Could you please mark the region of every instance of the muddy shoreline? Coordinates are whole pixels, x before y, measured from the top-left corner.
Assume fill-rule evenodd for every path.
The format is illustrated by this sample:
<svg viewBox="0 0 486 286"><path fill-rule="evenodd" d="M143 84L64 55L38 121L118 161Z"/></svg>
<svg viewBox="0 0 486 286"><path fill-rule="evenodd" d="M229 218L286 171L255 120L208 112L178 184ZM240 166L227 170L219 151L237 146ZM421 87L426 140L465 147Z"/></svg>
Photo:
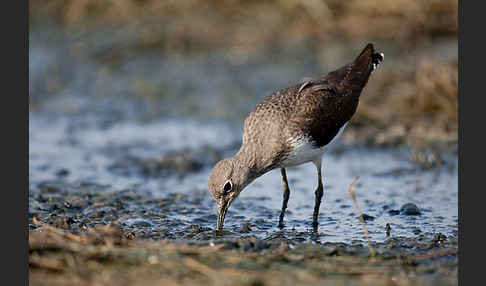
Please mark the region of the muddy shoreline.
<svg viewBox="0 0 486 286"><path fill-rule="evenodd" d="M457 239L438 234L433 237L419 236L415 238L395 237L373 245L376 255L372 257L366 244L326 243L317 245L310 240L300 243L282 238L263 240L250 237L235 239L217 239L200 243L169 240L149 240L127 236L119 225L103 226L88 229L79 235L37 222L40 228L30 231L29 249L30 277L31 285L99 285L130 285L134 283L146 285L200 285L209 283L215 285L310 285L326 282L336 285L457 285Z"/></svg>
<svg viewBox="0 0 486 286"><path fill-rule="evenodd" d="M162 239L207 241L217 238L213 227L216 220L216 207L206 189L194 189L183 192L169 192L156 196L141 192L135 188L117 189L110 185L103 185L86 181L71 182L63 178L70 175L66 168L56 173L59 178L55 180L47 180L31 187L29 198L29 226L32 231L39 227L33 223L33 219L76 234L100 225L119 225L127 237L133 237L157 240ZM342 218L340 213L332 212L334 205L339 204L338 209L349 209L349 214L354 214L351 223L356 218L356 211L351 209L351 199L324 200L321 217L321 228L316 234L312 231L308 221L304 216L298 220L292 220L295 209L289 209L289 219L284 230L278 230L275 226L278 209L274 207L257 211L252 208L246 210L246 204L262 200L264 205L279 199L264 194L236 202L225 232L226 237L237 237L255 236L260 238L285 237L300 243L309 239L324 242L330 239L325 232L332 232L332 228L328 227L327 216L335 224L348 223L348 220ZM380 222L370 226L378 242L395 235L395 227L400 228L399 237L405 230L412 236L422 234L435 236L434 228L430 229L424 221L425 217L436 218L427 213L434 213L434 210L428 209L422 204L407 203L400 205L390 203L381 205L369 200L365 200L363 218L370 223ZM418 166L416 171L408 169L398 169L377 175L381 176L404 176L403 173L427 172ZM447 235L457 236L457 219L455 224L446 227ZM394 226L386 233L386 224ZM446 167L441 167L443 173L448 172ZM381 209L377 216L373 209ZM353 241L344 237L346 242ZM452 212L452 218L457 218ZM441 222L445 217L439 217ZM360 237L356 234L351 237Z"/></svg>
<svg viewBox="0 0 486 286"><path fill-rule="evenodd" d="M430 231L422 221L415 228L416 216L408 214L397 205L384 209L381 216L390 219L399 218L412 231L403 236L393 223L388 235L385 226L379 227L381 240L372 240L371 245L377 254L373 258L363 233L358 238L335 243L328 234L329 228L324 220L318 233L314 233L304 220L290 221L284 230L278 232L276 226L277 211L269 209L262 211L269 219L247 216L233 216L222 234L215 233L216 214L206 189L198 189L188 192L170 192L162 196L154 196L134 188L118 189L110 185L68 180L72 171L66 169L56 172L56 178L31 185L29 200L29 266L31 285L90 285L97 282L104 285L141 283L145 285L200 285L204 284L221 285L312 285L327 282L337 285L457 285L457 224L446 233ZM442 164L424 165L417 161L414 168L392 170L378 176L406 176L411 173L435 172L446 173L455 167L446 165L455 154L441 154ZM337 147L330 152L329 157L354 151L357 147ZM323 200L322 212L327 216L330 205L337 202ZM373 224L383 220L370 215L366 222L374 231ZM356 234L361 232L358 217L352 217ZM136 176L151 177L153 173L136 172ZM268 203L273 199L263 196L255 199ZM364 201L363 209L369 213L370 201ZM176 160L170 161L170 169L176 169ZM428 216L427 210L417 217ZM335 224L344 223L337 217ZM235 204L236 209L246 206ZM176 176L174 171L167 178ZM424 211L422 204L419 211Z"/></svg>

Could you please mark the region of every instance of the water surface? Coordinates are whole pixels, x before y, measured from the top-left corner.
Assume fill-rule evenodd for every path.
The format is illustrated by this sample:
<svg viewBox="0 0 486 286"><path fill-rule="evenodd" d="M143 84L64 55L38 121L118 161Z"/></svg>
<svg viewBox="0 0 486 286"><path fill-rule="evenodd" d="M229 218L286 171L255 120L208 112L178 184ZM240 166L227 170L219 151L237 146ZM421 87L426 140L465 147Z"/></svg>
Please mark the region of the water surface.
<svg viewBox="0 0 486 286"><path fill-rule="evenodd" d="M206 229L208 234L215 227L216 205L208 192L207 183L213 165L220 158L231 155L237 150L240 138L237 130L220 122L207 122L191 120L164 120L148 123L121 122L113 124L109 127L100 127L94 118L90 124L85 119L82 123L64 118L49 119L36 115L31 115L29 133L29 176L32 195L39 191L39 185L52 181L61 182L76 192L79 185L93 184L102 186L98 192L119 192L130 190L147 197L162 201L168 198L179 206L158 209L152 202L144 206L142 202L132 202L133 212L126 212L127 218L119 220L129 226L142 220L147 221L151 231L181 232L179 236L184 237L184 228L198 226ZM319 219L319 230L317 234L312 233L311 224L317 176L315 167L311 163L289 168L287 172L291 190L284 231L277 228L278 218L282 202L282 184L279 170L274 170L262 176L247 187L229 209L224 228L232 233L226 234L231 237L254 235L263 238L275 236L304 239L311 237L319 241L348 242L365 238L348 191L349 185L355 177L359 176L356 186L356 197L362 212L373 217L366 225L373 241L386 240L385 227L389 222L392 236L413 236L440 232L447 235L455 235L457 231L457 157L443 157L443 166L425 170L411 160L411 149L389 149L346 146L337 140L323 157L324 196ZM177 171L177 162L169 160L166 170L161 162L175 152L189 162L182 173ZM404 203L416 203L422 215L410 216L396 213ZM136 211L150 207L154 217ZM245 223L250 226L251 232L240 232ZM200 235L194 239L208 239L212 236ZM177 200L173 199L177 194L184 195ZM158 214L162 214L167 219L161 220ZM216 155L208 156L213 151Z"/></svg>

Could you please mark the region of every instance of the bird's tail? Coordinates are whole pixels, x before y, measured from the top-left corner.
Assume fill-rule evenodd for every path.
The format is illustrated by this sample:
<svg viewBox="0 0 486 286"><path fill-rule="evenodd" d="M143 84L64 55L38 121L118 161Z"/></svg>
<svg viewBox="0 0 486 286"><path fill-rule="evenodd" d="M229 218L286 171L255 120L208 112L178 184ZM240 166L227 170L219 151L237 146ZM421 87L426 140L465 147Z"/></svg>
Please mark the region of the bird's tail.
<svg viewBox="0 0 486 286"><path fill-rule="evenodd" d="M377 68L379 64L383 61L384 57L383 53L375 53L373 44L369 43L353 62L335 71L331 72L324 77L323 80L327 81L335 86L338 91L345 91L346 89L361 90L365 86L372 71Z"/></svg>

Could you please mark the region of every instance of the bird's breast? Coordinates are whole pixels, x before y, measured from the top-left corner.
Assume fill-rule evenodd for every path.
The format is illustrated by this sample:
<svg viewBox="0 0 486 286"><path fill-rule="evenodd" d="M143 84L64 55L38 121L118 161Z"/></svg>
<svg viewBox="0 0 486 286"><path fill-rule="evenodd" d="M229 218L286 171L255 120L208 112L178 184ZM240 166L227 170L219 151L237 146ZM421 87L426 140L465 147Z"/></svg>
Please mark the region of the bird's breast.
<svg viewBox="0 0 486 286"><path fill-rule="evenodd" d="M308 136L301 138L291 138L291 149L288 156L282 163L283 167L287 167L299 165L308 162L313 161L321 157L323 153L324 149L323 147L320 148L315 146Z"/></svg>

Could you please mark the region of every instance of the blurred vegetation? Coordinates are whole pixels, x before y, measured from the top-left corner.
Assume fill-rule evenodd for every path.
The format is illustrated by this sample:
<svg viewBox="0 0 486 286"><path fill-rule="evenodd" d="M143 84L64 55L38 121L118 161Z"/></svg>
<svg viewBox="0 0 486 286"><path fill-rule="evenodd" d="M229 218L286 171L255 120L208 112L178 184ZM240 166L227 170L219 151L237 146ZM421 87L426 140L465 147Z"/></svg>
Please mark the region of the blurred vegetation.
<svg viewBox="0 0 486 286"><path fill-rule="evenodd" d="M323 72L344 64L368 42L374 42L379 50L385 50L385 61L368 85L362 97L360 108L344 138L349 141L363 141L381 144L426 144L432 142L457 142L457 130L458 60L457 56L458 4L456 0L377 0L373 1L355 0L347 1L335 0L321 1L317 0L243 1L239 0L213 1L97 0L33 0L29 3L30 31L48 21L70 33L89 32L131 34L136 38L128 40L118 34L117 44L124 49L111 48L96 56L106 65L125 60L138 53L153 52L164 54L181 54L219 52L229 56L231 62L249 62L255 58L270 61L279 61L273 56L283 49L300 45L308 48L309 57L318 61ZM139 80L135 89L156 96L164 84L156 83L151 87ZM48 83L49 90L59 90L60 83L51 79ZM74 48L81 54L85 43ZM456 52L454 56L450 56L450 49ZM446 46L456 42L451 49Z"/></svg>
<svg viewBox="0 0 486 286"><path fill-rule="evenodd" d="M375 143L397 145L405 143L419 147L426 147L429 143L440 142L444 143L457 141L458 121L458 64L457 59L446 61L423 57L418 60L417 67L409 72L390 70L382 73L378 72L373 75L375 84L366 92L367 96L362 97L362 102L354 122L360 125L373 127L365 129L361 132L345 134L344 136L350 137L363 135L362 138L371 138Z"/></svg>
<svg viewBox="0 0 486 286"><path fill-rule="evenodd" d="M309 40L316 45L324 45L326 40L336 36L361 42L365 39L379 39L389 41L398 41L409 46L434 37L457 35L457 20L458 2L451 0L398 0L390 1L386 0L366 1L361 0L343 1L338 0L322 1L316 0L244 1L240 0L220 1L200 1L110 0L103 1L91 0L54 0L48 1L34 0L29 2L31 24L48 19L53 19L58 24L70 27L91 25L98 28L105 26L128 26L139 35L139 45L145 48L172 49L201 48L242 49L254 51L305 40Z"/></svg>

